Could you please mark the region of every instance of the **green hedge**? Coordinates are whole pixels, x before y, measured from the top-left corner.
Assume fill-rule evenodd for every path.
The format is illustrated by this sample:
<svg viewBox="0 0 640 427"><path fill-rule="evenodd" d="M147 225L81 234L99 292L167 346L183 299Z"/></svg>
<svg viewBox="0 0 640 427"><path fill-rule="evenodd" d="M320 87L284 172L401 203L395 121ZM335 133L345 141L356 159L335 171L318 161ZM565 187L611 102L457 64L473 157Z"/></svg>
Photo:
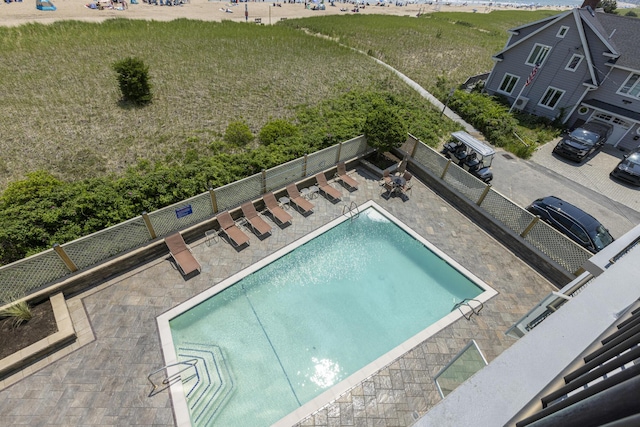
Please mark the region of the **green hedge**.
<svg viewBox="0 0 640 427"><path fill-rule="evenodd" d="M212 187L218 187L254 174L361 134L368 113L382 100L393 109L414 135L435 146L459 126L447 120L443 120L428 102L416 95L399 96L377 91L351 91L338 98L328 100L314 107L302 106L297 108L291 122L271 121L264 126L268 129L268 144L240 151L235 136L230 142L218 141L212 144L208 153L184 147L167 156L167 161L153 164L144 159L121 176L100 177L73 182L64 182L45 171L30 173L26 179L10 184L0 198L0 263L6 264L49 248L55 243L65 243L139 215L144 211L150 212L201 193ZM250 139L245 128L234 121L230 126L244 129L240 144ZM284 132L293 128L296 132ZM189 140L183 144L189 147Z"/></svg>

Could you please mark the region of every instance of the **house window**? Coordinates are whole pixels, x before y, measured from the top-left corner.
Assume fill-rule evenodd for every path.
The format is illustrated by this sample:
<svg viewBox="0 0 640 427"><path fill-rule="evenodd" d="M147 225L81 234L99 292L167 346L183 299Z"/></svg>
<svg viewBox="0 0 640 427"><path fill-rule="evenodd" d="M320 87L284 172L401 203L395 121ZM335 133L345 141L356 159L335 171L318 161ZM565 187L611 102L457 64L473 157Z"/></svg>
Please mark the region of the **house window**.
<svg viewBox="0 0 640 427"><path fill-rule="evenodd" d="M640 74L634 73L629 76L629 77L619 90L618 93L631 96L636 98L640 98Z"/></svg>
<svg viewBox="0 0 640 427"><path fill-rule="evenodd" d="M577 54L573 54L573 55L565 68L565 70L571 71L575 71L580 64L584 57L581 55Z"/></svg>
<svg viewBox="0 0 640 427"><path fill-rule="evenodd" d="M565 91L549 86L539 103L539 105L550 109L555 109L559 101L565 92Z"/></svg>
<svg viewBox="0 0 640 427"><path fill-rule="evenodd" d="M519 77L511 74L505 73L503 80L498 89L498 92L510 95L511 94L519 79Z"/></svg>
<svg viewBox="0 0 640 427"><path fill-rule="evenodd" d="M538 44L536 44L532 50L527 60L526 64L531 65L542 64L547 56L551 48L549 46Z"/></svg>
<svg viewBox="0 0 640 427"><path fill-rule="evenodd" d="M563 38L564 38L567 33L569 29L570 28L566 26L562 26L559 30L556 36L556 37Z"/></svg>

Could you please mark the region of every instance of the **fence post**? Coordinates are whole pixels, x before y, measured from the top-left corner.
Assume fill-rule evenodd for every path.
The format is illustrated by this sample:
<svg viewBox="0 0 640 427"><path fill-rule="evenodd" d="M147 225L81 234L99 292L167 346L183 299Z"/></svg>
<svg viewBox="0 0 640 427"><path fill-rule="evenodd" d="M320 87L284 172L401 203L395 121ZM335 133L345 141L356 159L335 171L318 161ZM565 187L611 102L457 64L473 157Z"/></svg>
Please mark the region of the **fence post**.
<svg viewBox="0 0 640 427"><path fill-rule="evenodd" d="M481 195L476 203L479 207L481 205L488 193L491 188L491 184L487 184Z"/></svg>
<svg viewBox="0 0 640 427"><path fill-rule="evenodd" d="M74 272L78 270L78 268L68 255L66 253L64 250L59 244L55 243L53 246L53 248L56 253L60 258L68 269L72 272Z"/></svg>
<svg viewBox="0 0 640 427"><path fill-rule="evenodd" d="M262 192L264 195L267 191L266 180L266 170L264 169L262 169Z"/></svg>
<svg viewBox="0 0 640 427"><path fill-rule="evenodd" d="M148 230L151 237L151 239L155 239L157 236L150 220L146 211L142 212L142 217Z"/></svg>
<svg viewBox="0 0 640 427"><path fill-rule="evenodd" d="M413 158L414 158L415 154L416 153L419 141L418 139L414 137L413 139L414 141L414 145L410 154L410 157Z"/></svg>
<svg viewBox="0 0 640 427"><path fill-rule="evenodd" d="M445 176L448 169L452 162L452 159L449 159L447 163L444 168L440 178L443 179L444 179Z"/></svg>
<svg viewBox="0 0 640 427"><path fill-rule="evenodd" d="M209 192L212 205L213 212L215 215L218 211L217 201L216 198L214 190L211 186L209 189Z"/></svg>
<svg viewBox="0 0 640 427"><path fill-rule="evenodd" d="M335 164L339 163L340 162L341 154L342 143L341 141L338 145L338 148L336 156Z"/></svg>
<svg viewBox="0 0 640 427"><path fill-rule="evenodd" d="M306 177L307 175L307 162L308 154L305 153L304 155L303 166L303 173L302 177Z"/></svg>
<svg viewBox="0 0 640 427"><path fill-rule="evenodd" d="M528 235L531 230L540 219L540 218L541 217L536 215L532 220L530 223L520 235L523 239L524 238Z"/></svg>

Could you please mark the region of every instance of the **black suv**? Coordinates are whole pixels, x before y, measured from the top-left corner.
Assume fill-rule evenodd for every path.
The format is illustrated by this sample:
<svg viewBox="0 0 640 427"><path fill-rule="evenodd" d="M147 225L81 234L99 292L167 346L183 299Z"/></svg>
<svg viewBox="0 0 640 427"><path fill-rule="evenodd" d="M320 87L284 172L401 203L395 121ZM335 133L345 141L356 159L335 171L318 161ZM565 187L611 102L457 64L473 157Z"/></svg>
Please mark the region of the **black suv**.
<svg viewBox="0 0 640 427"><path fill-rule="evenodd" d="M592 216L571 204L553 196L549 196L534 201L527 209L530 213L540 216L540 218L591 252L596 253L614 241L614 239L606 228Z"/></svg>
<svg viewBox="0 0 640 427"><path fill-rule="evenodd" d="M569 133L565 133L554 149L553 152L563 157L573 160L577 162L581 162L594 152L601 148L612 133L613 127L606 123L594 121L586 123Z"/></svg>
<svg viewBox="0 0 640 427"><path fill-rule="evenodd" d="M640 186L640 148L627 155L625 155L623 159L609 175L613 177L627 182L636 186Z"/></svg>

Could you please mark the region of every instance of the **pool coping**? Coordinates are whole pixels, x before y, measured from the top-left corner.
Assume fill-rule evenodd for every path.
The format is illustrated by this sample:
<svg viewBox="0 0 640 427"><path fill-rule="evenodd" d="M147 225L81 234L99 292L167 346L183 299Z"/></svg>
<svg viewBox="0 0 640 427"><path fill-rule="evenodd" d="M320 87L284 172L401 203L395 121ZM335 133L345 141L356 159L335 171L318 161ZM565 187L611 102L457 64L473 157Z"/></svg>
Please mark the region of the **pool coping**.
<svg viewBox="0 0 640 427"><path fill-rule="evenodd" d="M348 377L274 423L274 427L290 426L334 401L362 382L390 364L441 330L463 317L463 310L454 310L428 327L352 374ZM352 213L342 215L286 246L195 296L163 313L156 318L160 341L168 377L178 375L181 368L177 366L168 366L178 362L169 324L171 319L231 286L244 277L249 275L341 223L350 220ZM453 267L484 291L474 299L483 304L498 294L498 292L432 244L374 201L370 200L357 207L358 211L372 207L428 248L437 256ZM174 418L178 427L192 427L191 419L181 380L171 383L169 388L174 412Z"/></svg>

